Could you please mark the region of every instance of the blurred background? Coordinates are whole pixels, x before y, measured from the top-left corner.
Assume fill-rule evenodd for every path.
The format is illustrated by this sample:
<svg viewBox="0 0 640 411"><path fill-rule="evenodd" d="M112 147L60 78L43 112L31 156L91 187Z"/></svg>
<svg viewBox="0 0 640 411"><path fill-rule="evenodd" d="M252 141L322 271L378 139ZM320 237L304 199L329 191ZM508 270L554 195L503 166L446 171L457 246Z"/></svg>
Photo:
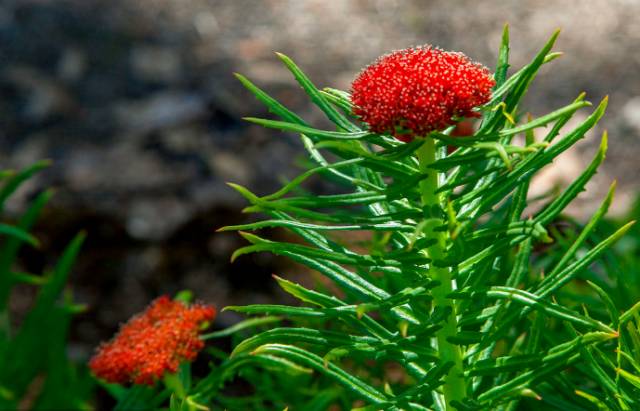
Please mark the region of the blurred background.
<svg viewBox="0 0 640 411"><path fill-rule="evenodd" d="M32 182L10 203L9 213L19 213L27 200L45 187L54 186L58 191L36 233L43 242L42 251L28 251L21 257L26 269L41 272L79 229L88 231L88 240L72 278L75 297L90 308L73 323L71 349L76 359L88 358L97 342L110 337L119 324L159 295L192 288L198 298L219 306L263 302L278 298L270 274L292 271L283 261L264 255L243 258L231 266L228 257L241 243L236 234L214 233L217 227L247 221L240 211L246 203L224 183L232 180L262 195L275 189L282 179L294 175L302 152L296 137L248 125L240 119L244 116L269 117L268 113L231 75L238 71L319 127L325 124L272 52L279 51L291 56L319 85L346 89L359 70L378 56L394 49L429 43L451 50L460 50L493 69L504 22L511 25L512 65L517 68L527 63L557 27L563 29L556 48L566 55L543 69L522 108L538 116L568 103L584 90L595 104L607 94L611 97L607 115L590 137L536 179L534 194L565 185L589 162L605 128L610 134L610 150L604 168L571 210L578 219L588 215L598 204L613 178L620 182L613 213L623 214L636 198L640 168L640 0L549 1L321 0L58 0L0 0L0 169L24 167L44 158L53 159L53 166ZM13 308L18 311L29 304L32 287L14 295ZM220 328L236 320L224 313L215 325ZM315 191L327 189L316 182Z"/></svg>

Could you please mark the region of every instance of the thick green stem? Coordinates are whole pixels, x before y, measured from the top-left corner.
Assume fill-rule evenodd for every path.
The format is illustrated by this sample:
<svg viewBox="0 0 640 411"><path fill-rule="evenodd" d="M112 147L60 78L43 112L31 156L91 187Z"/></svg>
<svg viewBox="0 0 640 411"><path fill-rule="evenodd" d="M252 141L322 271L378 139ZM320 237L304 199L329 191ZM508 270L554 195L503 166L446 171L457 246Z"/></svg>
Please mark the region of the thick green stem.
<svg viewBox="0 0 640 411"><path fill-rule="evenodd" d="M450 269L431 265L428 275L441 283L432 292L434 306L451 311L442 327L436 334L439 355L442 361L454 363L445 379L443 387L443 392L447 410L455 410L449 403L455 400L460 401L464 399L466 395L465 383L463 375L462 353L459 346L449 342L447 338L457 335L457 320L454 302L446 296L453 291L453 284ZM440 205L440 196L437 192L439 183L437 172L433 169L428 168L436 159L435 143L434 139L427 137L417 153L421 172L427 174L427 178L422 180L420 186L422 203L425 209ZM435 214L427 218L434 219L426 224L425 235L430 238L435 238L438 242L424 250L432 260L443 260L446 256L446 246L448 231L434 231L434 228L445 224L441 216Z"/></svg>

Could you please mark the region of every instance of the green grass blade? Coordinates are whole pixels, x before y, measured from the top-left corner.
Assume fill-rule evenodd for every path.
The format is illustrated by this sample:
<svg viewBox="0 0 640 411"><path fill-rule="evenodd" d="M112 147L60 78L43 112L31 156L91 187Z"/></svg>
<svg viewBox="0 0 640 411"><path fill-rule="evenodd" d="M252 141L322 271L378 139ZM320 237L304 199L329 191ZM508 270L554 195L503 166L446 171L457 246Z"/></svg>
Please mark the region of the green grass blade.
<svg viewBox="0 0 640 411"><path fill-rule="evenodd" d="M13 237L29 244L34 247L39 247L39 241L33 236L24 230L17 227L6 224L0 223L0 235L4 235Z"/></svg>
<svg viewBox="0 0 640 411"><path fill-rule="evenodd" d="M27 168L11 176L0 189L0 214L2 213L5 203L9 196L15 192L23 183L45 168L49 167L51 164L51 160L44 160L38 162Z"/></svg>

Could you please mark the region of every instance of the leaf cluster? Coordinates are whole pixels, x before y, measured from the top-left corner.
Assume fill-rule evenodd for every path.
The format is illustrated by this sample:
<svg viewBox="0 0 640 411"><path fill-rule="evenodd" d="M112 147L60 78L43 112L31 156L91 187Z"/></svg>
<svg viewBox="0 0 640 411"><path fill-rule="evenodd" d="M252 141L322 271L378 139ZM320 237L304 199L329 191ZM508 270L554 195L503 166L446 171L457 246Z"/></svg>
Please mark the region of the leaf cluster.
<svg viewBox="0 0 640 411"><path fill-rule="evenodd" d="M336 127L327 131L314 127L241 75L236 76L278 119L247 118L254 124L298 134L313 165L273 194L259 195L242 186L230 184L250 203L244 212L262 214L267 219L221 229L239 231L249 244L233 253L232 260L251 253L268 252L288 258L316 273L316 287L304 286L288 279L274 277L281 289L299 301L299 305L263 304L225 308L251 316L234 327L203 336L207 339L234 336L236 344L230 357L212 351L218 359L208 377L195 384L185 380L186 395L171 397L171 410L193 410L208 406L230 409L284 409L325 410L331 406L362 411L384 410L632 410L640 408L640 308L638 288L628 290L625 263L616 260L611 248L634 224L615 229L602 222L614 195L615 183L592 218L585 225L572 221L563 211L583 191L606 156L607 133L590 163L567 188L531 201L528 189L533 178L593 129L606 110L606 98L593 108L582 93L572 103L535 118L524 116L521 102L542 66L560 56L552 50L557 32L528 64L508 76L509 36L505 27L495 72L496 84L491 101L479 109L482 118L473 136L452 138L453 127L425 137L435 141L435 162L422 163L423 138L405 144L390 136L372 133L353 116L348 92L334 89L318 89L289 57L278 55L310 99ZM332 194L314 196L303 189L304 183L320 175L337 186ZM277 241L260 236L261 229L274 227L289 231L291 241ZM252 392L234 395L225 388L232 379L248 382ZM437 176L436 190L425 194L425 181ZM578 110L590 110L581 122L570 122ZM451 288L444 288L441 272L451 279ZM451 361L451 346L461 362ZM447 393L455 391L459 397L451 401ZM450 387L452 381L461 381L462 387Z"/></svg>
<svg viewBox="0 0 640 411"><path fill-rule="evenodd" d="M93 385L85 369L78 368L67 357L67 336L72 315L84 309L73 302L71 296L65 289L66 282L84 238L83 233L76 236L67 246L56 265L50 270L41 274L18 271L16 262L20 251L23 247L40 247L39 240L29 233L53 193L50 189L36 196L16 223L0 222L0 409L32 409L36 410L65 409L91 409L87 401L91 393ZM34 175L49 165L46 160L18 172L10 171L0 172L0 216L9 197ZM38 291L33 304L21 320L13 319L9 304L12 291L17 285L36 287Z"/></svg>
<svg viewBox="0 0 640 411"><path fill-rule="evenodd" d="M299 135L314 166L272 194L260 196L239 185L231 184L250 204L244 211L268 216L266 220L222 229L238 231L250 244L234 252L233 259L249 253L268 252L284 256L317 272L322 277L314 290L276 276L279 287L300 301L301 306L265 305L226 308L253 316L279 316L289 322L249 337L237 345L230 359L214 372L202 400L210 400L228 377L249 365L288 374L315 375L315 381L330 381L342 407L363 410L499 410L534 409L583 410L597 409L628 410L640 408L639 305L614 299L616 292L604 274L594 269L610 247L630 229L632 222L599 238L594 236L612 200L615 183L592 218L569 234L558 229L566 207L582 192L606 156L607 144L606 132L593 159L577 179L556 196L545 196L534 209L527 195L532 178L591 131L605 112L607 100L600 102L583 121L566 130L575 113L591 106L582 93L571 103L539 117L525 119L520 104L540 68L560 55L552 51L556 32L529 64L508 76L509 39L506 27L495 72L496 85L491 101L480 109L483 117L473 137L451 138L452 128L427 136L436 140L436 161L421 168L417 153L424 142L420 138L408 143L370 132L353 117L348 92L332 89L319 90L289 57L278 55L311 100L335 126L335 130L320 130L311 125L241 75L237 77L279 120L248 118L253 123ZM465 398L448 404L442 392L452 363L445 361L434 336L450 323L455 316L455 334L447 338L462 354ZM455 290L447 296L452 305L442 306L433 301L439 282L433 272L444 268L454 278ZM318 174L337 184L336 194L315 195L304 192L300 185ZM438 177L438 203L425 208L420 183L435 171ZM268 227L281 227L298 237L294 242L265 239L255 232ZM446 238L443 256L424 253L441 237Z"/></svg>

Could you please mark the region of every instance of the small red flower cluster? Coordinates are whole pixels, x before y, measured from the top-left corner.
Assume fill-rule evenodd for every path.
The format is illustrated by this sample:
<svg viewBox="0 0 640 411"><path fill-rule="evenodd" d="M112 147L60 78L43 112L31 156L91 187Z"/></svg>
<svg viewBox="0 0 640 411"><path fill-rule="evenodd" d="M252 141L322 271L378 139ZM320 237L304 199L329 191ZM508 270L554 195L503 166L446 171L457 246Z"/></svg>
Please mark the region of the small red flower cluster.
<svg viewBox="0 0 640 411"><path fill-rule="evenodd" d="M151 303L146 310L130 319L110 342L101 344L89 365L95 375L111 383L131 383L152 385L167 372L172 373L176 372L180 363L184 361L193 361L205 343L199 339L199 332L203 324L212 321L215 316L215 309L209 305L196 304L188 306L181 302L172 300L167 296L162 296Z"/></svg>
<svg viewBox="0 0 640 411"><path fill-rule="evenodd" d="M431 131L444 129L455 122L454 117L473 116L472 109L489 101L491 97L491 88L496 84L488 69L480 64L473 62L462 53L448 52L429 46L425 46L398 51L382 57L362 71L352 84L351 97L355 114L368 124L371 130L377 133L389 133L403 141L409 141L415 137L424 137Z"/></svg>

